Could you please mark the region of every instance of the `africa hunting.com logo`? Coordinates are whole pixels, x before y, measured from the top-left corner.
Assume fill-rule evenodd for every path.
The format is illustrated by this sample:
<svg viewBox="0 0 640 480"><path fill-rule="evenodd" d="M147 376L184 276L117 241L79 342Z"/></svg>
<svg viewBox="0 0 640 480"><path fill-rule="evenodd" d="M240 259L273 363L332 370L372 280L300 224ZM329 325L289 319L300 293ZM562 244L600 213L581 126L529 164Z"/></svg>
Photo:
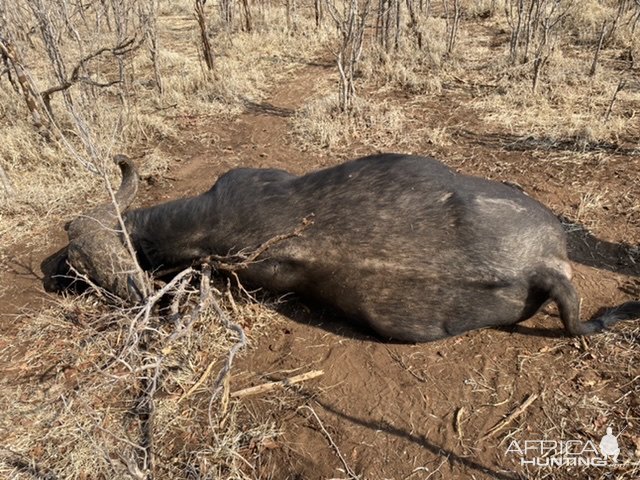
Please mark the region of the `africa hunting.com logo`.
<svg viewBox="0 0 640 480"><path fill-rule="evenodd" d="M517 455L520 465L540 467L558 467L581 466L604 467L617 465L621 452L619 438L626 428L616 435L613 434L613 429L608 427L605 434L598 443L590 440L525 440L521 441L512 440L506 451L506 455Z"/></svg>

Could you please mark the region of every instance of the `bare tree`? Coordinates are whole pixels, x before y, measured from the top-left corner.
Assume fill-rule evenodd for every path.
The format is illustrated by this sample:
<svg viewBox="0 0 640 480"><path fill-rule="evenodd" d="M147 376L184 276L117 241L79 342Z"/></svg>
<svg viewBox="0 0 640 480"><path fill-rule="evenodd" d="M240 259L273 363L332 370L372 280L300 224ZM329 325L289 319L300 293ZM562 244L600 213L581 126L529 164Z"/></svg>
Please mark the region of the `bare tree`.
<svg viewBox="0 0 640 480"><path fill-rule="evenodd" d="M545 3L541 9L543 13L540 15L539 32L536 41L535 55L533 61L533 70L532 91L536 93L541 72L547 63L556 46L558 27L567 15L573 4L571 0L563 3L559 0L549 1L550 5Z"/></svg>
<svg viewBox="0 0 640 480"><path fill-rule="evenodd" d="M253 22L252 15L249 3L249 0L240 0L243 8L244 20L244 30L250 33L253 29Z"/></svg>
<svg viewBox="0 0 640 480"><path fill-rule="evenodd" d="M221 19L223 24L227 30L227 32L231 32L233 20L233 4L232 0L220 0L219 4ZM203 7L206 0L197 0Z"/></svg>
<svg viewBox="0 0 640 480"><path fill-rule="evenodd" d="M158 0L147 0L140 3L139 8L139 12L140 20L154 70L155 84L161 94L164 90L158 59L158 41L157 28Z"/></svg>
<svg viewBox="0 0 640 480"><path fill-rule="evenodd" d="M204 10L204 5L207 0L195 0L195 12L200 31L201 45L204 60L207 67L210 71L214 70L215 62L215 58L209 38L209 33L207 25L207 22ZM230 12L229 14L229 20L230 18Z"/></svg>
<svg viewBox="0 0 640 480"><path fill-rule="evenodd" d="M446 51L447 55L451 55L453 52L457 38L458 29L461 16L462 13L459 0L453 0L453 8L452 10L449 4L449 0L443 0L443 7L445 12L445 16L447 35L447 47Z"/></svg>
<svg viewBox="0 0 640 480"><path fill-rule="evenodd" d="M314 4L315 22L316 28L320 27L321 24L323 19L322 0L314 0Z"/></svg>
<svg viewBox="0 0 640 480"><path fill-rule="evenodd" d="M399 47L401 32L401 17L402 13L400 0L379 0L376 21L376 37L378 42L386 51L390 51L392 47L397 50Z"/></svg>
<svg viewBox="0 0 640 480"><path fill-rule="evenodd" d="M511 29L509 56L510 63L514 65L518 63L525 64L532 62L532 90L536 92L541 74L557 44L558 27L567 16L573 6L573 0L506 0L505 5L505 15Z"/></svg>
<svg viewBox="0 0 640 480"><path fill-rule="evenodd" d="M287 27L289 31L296 31L296 5L295 0L286 0L286 11Z"/></svg>
<svg viewBox="0 0 640 480"><path fill-rule="evenodd" d="M356 91L354 81L356 69L363 50L365 27L370 12L371 0L347 0L344 4L343 12L339 11L333 0L326 0L327 10L334 21L339 32L340 37L338 49L333 52L336 60L340 76L339 87L339 104L341 111L349 113L352 109Z"/></svg>
<svg viewBox="0 0 640 480"><path fill-rule="evenodd" d="M408 25L415 38L418 47L421 51L423 47L423 36L422 32L419 27L419 23L418 16L415 10L414 0L406 0L408 13L410 20Z"/></svg>

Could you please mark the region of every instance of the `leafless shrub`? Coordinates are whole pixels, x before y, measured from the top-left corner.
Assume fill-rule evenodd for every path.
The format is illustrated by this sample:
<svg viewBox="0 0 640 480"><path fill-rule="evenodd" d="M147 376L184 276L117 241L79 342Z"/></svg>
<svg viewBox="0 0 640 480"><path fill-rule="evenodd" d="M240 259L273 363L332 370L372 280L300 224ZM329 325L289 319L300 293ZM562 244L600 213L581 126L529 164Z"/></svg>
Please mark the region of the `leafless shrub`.
<svg viewBox="0 0 640 480"><path fill-rule="evenodd" d="M400 0L379 0L376 18L376 38L380 46L386 51L388 51L393 48L398 49L401 32L400 22L401 16L401 5Z"/></svg>
<svg viewBox="0 0 640 480"><path fill-rule="evenodd" d="M22 376L19 389L7 388L12 380L4 377L0 380L0 407L8 413L0 418L0 427L5 434L0 452L0 476L11 478L19 472L46 475L50 478L187 478L193 470L208 478L249 478L243 471L247 462L237 450L251 442L277 435L274 425L255 425L249 429L238 427L235 418L241 406L227 402L229 385L228 376L234 357L247 343L242 324L271 321L274 314L239 294L219 280L212 283L210 267L199 270L187 269L153 292L144 304L132 309L105 309L87 297L73 300L63 300L20 325L22 336L28 338L33 348L15 365ZM202 414L209 406L210 418Z"/></svg>
<svg viewBox="0 0 640 480"><path fill-rule="evenodd" d="M423 34L419 27L419 20L418 15L415 8L414 0L407 0L407 8L409 15L410 20L409 21L408 26L413 35L414 36L419 50L423 50Z"/></svg>
<svg viewBox="0 0 640 480"><path fill-rule="evenodd" d="M443 0L443 7L445 12L445 16L447 29L447 55L452 55L456 42L460 20L462 13L462 11L459 0L453 0L453 4L451 7L448 0Z"/></svg>
<svg viewBox="0 0 640 480"><path fill-rule="evenodd" d="M536 93L539 82L540 75L557 45L559 27L574 5L573 0L508 0L505 4L505 12L507 21L511 28L509 51L509 58L511 65L532 63L532 91Z"/></svg>
<svg viewBox="0 0 640 480"><path fill-rule="evenodd" d="M362 55L367 22L370 11L371 0L349 0L345 3L342 13L333 0L326 0L327 10L334 21L340 35L338 48L332 52L336 59L340 77L339 84L339 103L341 111L346 113L352 109L354 99L356 95L356 90L354 81L358 63Z"/></svg>

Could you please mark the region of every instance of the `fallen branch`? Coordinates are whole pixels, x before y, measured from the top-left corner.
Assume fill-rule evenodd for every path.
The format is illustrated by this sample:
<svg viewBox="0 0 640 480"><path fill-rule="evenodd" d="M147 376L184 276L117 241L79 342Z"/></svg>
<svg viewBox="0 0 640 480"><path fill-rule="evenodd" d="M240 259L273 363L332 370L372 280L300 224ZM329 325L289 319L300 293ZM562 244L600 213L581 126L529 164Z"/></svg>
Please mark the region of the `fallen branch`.
<svg viewBox="0 0 640 480"><path fill-rule="evenodd" d="M350 479L355 480L359 480L359 477L355 473L349 466L341 452L329 433L325 428L323 424L320 419L316 413L310 406L304 406L299 408L305 408L309 410L312 414L320 427L323 433L338 456L344 467L345 471L349 476Z"/></svg>
<svg viewBox="0 0 640 480"><path fill-rule="evenodd" d="M191 265L194 267L207 263L217 270L223 271L231 273L248 268L251 264L256 262L259 256L264 253L276 244L283 241L294 237L298 237L310 226L314 224L313 215L302 219L302 224L291 232L274 236L260 245L254 250L244 249L237 253L224 256L218 255L211 255L207 257L199 259ZM182 271L182 267L161 269L153 273L155 277L159 278Z"/></svg>
<svg viewBox="0 0 640 480"><path fill-rule="evenodd" d="M212 297L211 304L225 327L238 335L238 339L234 345L230 349L226 360L216 379L212 388L212 393L208 408L208 418L211 429L214 430L213 425L212 407L215 400L222 390L223 394L221 411L225 413L228 399L228 375L231 369L235 356L239 350L245 347L247 343L247 338L242 327L238 324L232 321Z"/></svg>
<svg viewBox="0 0 640 480"><path fill-rule="evenodd" d="M461 443L463 442L462 422L462 418L464 411L464 407L460 407L456 413L455 417L454 424L455 431Z"/></svg>
<svg viewBox="0 0 640 480"><path fill-rule="evenodd" d="M479 440L484 440L492 437L505 428L515 419L527 410L540 395L535 393L528 396L520 406L518 407L505 418L499 422L484 435Z"/></svg>
<svg viewBox="0 0 640 480"><path fill-rule="evenodd" d="M318 377L324 374L324 370L314 370L278 381L269 382L259 385L242 389L234 392L229 395L233 398L241 398L264 393L272 391L279 387L284 387L298 383Z"/></svg>
<svg viewBox="0 0 640 480"><path fill-rule="evenodd" d="M260 245L254 250L248 253L240 252L234 255L224 257L215 255L208 257L203 261L210 263L217 269L229 272L233 272L244 269L256 261L258 257L267 251L274 245L290 238L301 236L304 230L305 230L314 223L313 216L303 218L302 224L291 232L274 236Z"/></svg>

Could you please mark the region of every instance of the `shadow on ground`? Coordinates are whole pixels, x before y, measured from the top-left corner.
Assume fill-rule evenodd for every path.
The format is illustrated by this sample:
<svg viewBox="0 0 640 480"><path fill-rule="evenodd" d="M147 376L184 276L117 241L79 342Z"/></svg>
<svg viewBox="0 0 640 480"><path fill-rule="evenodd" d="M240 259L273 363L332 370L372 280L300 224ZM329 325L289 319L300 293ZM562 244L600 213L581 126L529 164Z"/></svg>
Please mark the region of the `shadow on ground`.
<svg viewBox="0 0 640 480"><path fill-rule="evenodd" d="M615 243L597 238L581 224L573 222L565 217L559 216L568 236L568 243L569 257L571 261L596 268L635 277L640 277L640 246L634 246L624 243Z"/></svg>

